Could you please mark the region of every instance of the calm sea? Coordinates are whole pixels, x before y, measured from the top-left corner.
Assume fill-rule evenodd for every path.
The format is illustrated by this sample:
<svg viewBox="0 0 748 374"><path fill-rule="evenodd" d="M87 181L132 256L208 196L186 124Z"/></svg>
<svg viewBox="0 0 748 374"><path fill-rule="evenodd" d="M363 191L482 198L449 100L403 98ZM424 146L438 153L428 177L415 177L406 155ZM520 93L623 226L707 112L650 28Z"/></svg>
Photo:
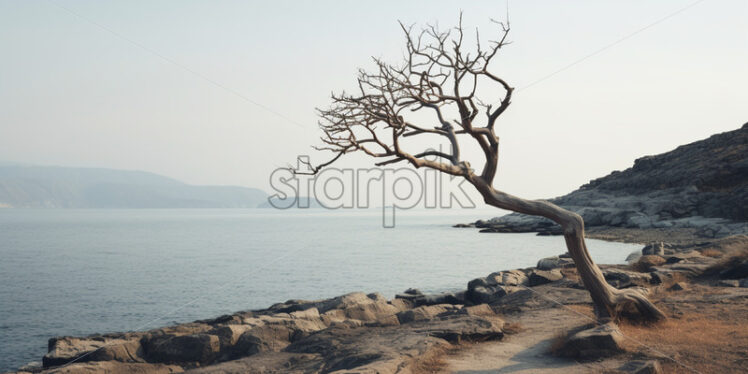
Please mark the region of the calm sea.
<svg viewBox="0 0 748 374"><path fill-rule="evenodd" d="M31 361L39 361L46 350L47 338L58 335L75 335L152 328L173 323L190 321L248 309L260 308L289 299L318 299L355 291L380 292L389 297L412 286L427 291L462 290L470 279L499 270L533 266L539 258L566 252L562 237L539 237L532 234L480 234L474 229L454 229L450 225L498 215L495 211L411 211L398 213L396 229L383 228L380 211L339 211L317 210L279 211L268 209L244 210L30 210L0 209L0 371L12 370ZM618 263L641 246L590 240L588 244L594 259L602 263Z"/></svg>

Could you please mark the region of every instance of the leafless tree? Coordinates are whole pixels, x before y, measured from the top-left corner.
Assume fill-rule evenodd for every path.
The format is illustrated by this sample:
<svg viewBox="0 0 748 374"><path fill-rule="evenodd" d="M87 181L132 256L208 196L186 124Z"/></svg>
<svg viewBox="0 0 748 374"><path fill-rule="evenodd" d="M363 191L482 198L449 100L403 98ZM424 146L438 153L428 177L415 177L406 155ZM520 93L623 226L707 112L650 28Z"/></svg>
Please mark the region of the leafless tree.
<svg viewBox="0 0 748 374"><path fill-rule="evenodd" d="M488 205L516 212L548 218L562 226L567 247L585 286L591 295L599 319L606 320L619 316L623 310L637 310L642 317L650 319L664 319L664 314L639 291L630 289L618 290L608 284L588 253L584 238L584 223L581 216L544 200L528 200L499 191L493 185L498 163L499 139L495 131L496 121L508 109L514 88L503 79L489 71L489 65L501 49L508 44L509 23L495 22L500 38L482 46L477 29L475 35L475 48L465 52L463 43L466 38L461 17L458 26L443 32L432 24L420 30L400 24L405 36L407 49L402 64L392 65L374 57L375 71L360 70L357 78L358 88L354 94L333 94L331 107L319 110L323 145L315 149L333 152L333 157L329 161L316 165L308 165L311 175L333 163L345 154L361 152L378 159L377 166L406 162L417 168L432 168L444 173L462 177L475 187ZM407 150L406 139L417 136L423 138L430 136L438 143L449 142L450 150L446 152L429 149L413 152ZM460 142L475 142L485 159L480 173L461 157ZM504 96L494 105L482 101L475 96L479 85L496 84ZM413 112L421 111L434 115L431 124L416 123Z"/></svg>

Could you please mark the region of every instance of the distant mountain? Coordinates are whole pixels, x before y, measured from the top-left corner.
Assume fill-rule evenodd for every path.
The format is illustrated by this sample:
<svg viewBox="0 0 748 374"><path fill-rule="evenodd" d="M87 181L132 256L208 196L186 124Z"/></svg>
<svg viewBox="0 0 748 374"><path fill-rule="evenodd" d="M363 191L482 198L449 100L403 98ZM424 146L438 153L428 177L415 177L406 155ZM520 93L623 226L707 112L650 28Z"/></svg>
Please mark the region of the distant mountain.
<svg viewBox="0 0 748 374"><path fill-rule="evenodd" d="M0 163L0 207L45 208L254 208L267 200L267 194L259 189L234 186L201 186L189 185L173 179L148 172L90 168L73 168Z"/></svg>

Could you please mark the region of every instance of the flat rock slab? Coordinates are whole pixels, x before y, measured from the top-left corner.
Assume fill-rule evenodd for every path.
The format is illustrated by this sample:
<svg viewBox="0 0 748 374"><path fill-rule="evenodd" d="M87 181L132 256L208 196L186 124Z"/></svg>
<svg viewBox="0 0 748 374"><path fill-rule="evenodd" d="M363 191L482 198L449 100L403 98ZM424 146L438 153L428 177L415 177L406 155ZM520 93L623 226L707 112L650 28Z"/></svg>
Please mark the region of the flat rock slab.
<svg viewBox="0 0 748 374"><path fill-rule="evenodd" d="M551 284L543 285L530 288L524 288L518 291L505 296L491 304L498 312L510 314L540 309L551 308L558 308L560 304L566 305L581 304L591 304L592 301L587 290L578 288L577 284L571 281L564 281Z"/></svg>
<svg viewBox="0 0 748 374"><path fill-rule="evenodd" d="M562 347L558 350L558 354L566 357L570 357L586 359L594 359L611 356L623 352L622 344L623 336L617 326L613 324L605 324L575 332L566 338Z"/></svg>

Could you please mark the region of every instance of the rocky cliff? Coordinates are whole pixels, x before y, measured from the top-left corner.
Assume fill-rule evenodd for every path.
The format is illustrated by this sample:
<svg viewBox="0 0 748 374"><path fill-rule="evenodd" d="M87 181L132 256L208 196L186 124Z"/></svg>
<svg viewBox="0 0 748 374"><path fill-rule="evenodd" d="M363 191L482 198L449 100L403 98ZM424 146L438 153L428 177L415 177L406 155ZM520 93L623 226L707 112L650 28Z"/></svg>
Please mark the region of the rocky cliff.
<svg viewBox="0 0 748 374"><path fill-rule="evenodd" d="M736 130L714 135L706 139L681 146L670 152L637 159L632 167L623 171L615 171L604 177L593 180L567 195L549 200L582 215L587 227L603 226L646 229L693 228L696 234L703 237L723 237L728 235L748 233L748 123ZM488 221L478 221L475 225L491 232L522 232L559 233L561 229L549 220L517 214L511 214Z"/></svg>

